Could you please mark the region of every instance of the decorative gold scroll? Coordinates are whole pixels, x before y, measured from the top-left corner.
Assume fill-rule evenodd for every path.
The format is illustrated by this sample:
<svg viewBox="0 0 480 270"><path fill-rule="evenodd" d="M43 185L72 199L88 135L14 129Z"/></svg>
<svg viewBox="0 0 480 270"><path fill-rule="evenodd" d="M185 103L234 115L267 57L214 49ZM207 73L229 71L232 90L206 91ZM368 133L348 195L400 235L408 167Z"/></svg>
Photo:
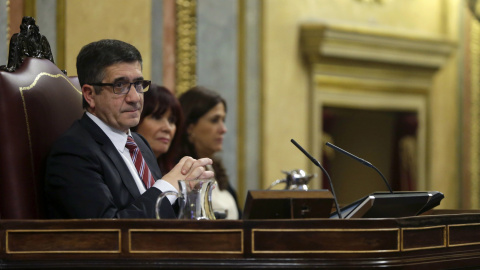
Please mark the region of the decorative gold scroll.
<svg viewBox="0 0 480 270"><path fill-rule="evenodd" d="M180 94L192 87L196 85L196 29L197 25L196 20L196 0L176 0L176 69L176 93Z"/></svg>

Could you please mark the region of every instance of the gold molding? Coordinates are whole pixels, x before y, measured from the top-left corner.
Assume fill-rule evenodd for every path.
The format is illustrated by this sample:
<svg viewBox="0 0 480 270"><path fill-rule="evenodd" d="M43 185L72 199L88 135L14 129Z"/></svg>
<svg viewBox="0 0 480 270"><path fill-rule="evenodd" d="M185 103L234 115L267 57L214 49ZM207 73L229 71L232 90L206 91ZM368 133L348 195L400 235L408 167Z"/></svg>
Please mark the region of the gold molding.
<svg viewBox="0 0 480 270"><path fill-rule="evenodd" d="M412 93L427 94L428 88L421 84L414 84L410 82L405 82L401 84L392 80L390 81L384 80L384 81L372 79L365 78L345 77L339 77L328 75L316 75L314 79L315 81L315 85L322 85L322 87L332 86L335 87L340 87L348 89L362 90L366 90L378 92L403 93Z"/></svg>
<svg viewBox="0 0 480 270"><path fill-rule="evenodd" d="M480 245L480 241L476 242L467 243L459 244L451 244L450 241L450 234L451 236L450 229L452 227L461 227L476 226L480 226L480 223L475 223L473 224L459 224L447 225L448 236L448 244L447 242L448 247L456 247L465 246L476 245Z"/></svg>
<svg viewBox="0 0 480 270"><path fill-rule="evenodd" d="M197 25L196 18L196 0L176 0L175 6L176 8L176 61L176 93L178 95L186 91L190 88L196 85L196 29Z"/></svg>
<svg viewBox="0 0 480 270"><path fill-rule="evenodd" d="M315 85L330 86L339 86L351 89L365 89L377 91L427 94L431 86L432 72L428 70L420 69L412 70L412 67L404 68L393 68L381 65L377 66L368 66L351 62L347 65L340 63L333 63L333 61L323 61L316 64L312 67L314 76L313 78ZM406 76L410 79L405 80Z"/></svg>
<svg viewBox="0 0 480 270"><path fill-rule="evenodd" d="M244 236L243 229L204 229L200 230L190 229L192 230L186 229L128 229L128 238L129 248L128 246L129 253L171 253L194 254L244 254ZM200 250L132 250L132 232L149 232L153 233L158 232L167 232L196 233L220 233L225 232L229 233L234 232L240 233L240 241L241 245L239 251L230 251Z"/></svg>
<svg viewBox="0 0 480 270"><path fill-rule="evenodd" d="M33 171L35 167L34 165L33 154L33 147L31 139L31 132L30 128L28 115L27 108L25 101L25 98L23 92L24 91L32 89L43 76L48 76L52 78L62 78L66 80L81 96L82 92L74 86L70 80L63 74L52 74L45 72L40 72L36 77L32 83L28 86L24 87L20 87L19 89L22 100L23 108L25 117L27 132L28 139L30 152L30 161L32 169Z"/></svg>
<svg viewBox="0 0 480 270"><path fill-rule="evenodd" d="M441 50L446 52L451 51L446 47L452 47L456 45L456 43L452 41L448 40L444 38L432 36L426 36L413 34L406 32L399 32L394 30L396 29L389 30L370 27L358 26L335 24L313 23L303 23L301 26L301 30L307 30L306 34L310 34L318 35L315 32L324 34L323 31L328 31L358 35L376 37L381 40L384 38L392 38L398 40L412 41L415 42L432 44L443 43L442 46L438 47L436 51Z"/></svg>
<svg viewBox="0 0 480 270"><path fill-rule="evenodd" d="M321 59L330 57L335 58L362 61L372 61L378 63L385 63L397 65L403 65L407 67L418 67L430 69L439 69L445 62L456 46L456 43L441 37L431 37L417 36L410 34L401 32L397 32L393 29L389 31L370 28L318 23L305 23L300 26L300 49L309 62L314 64L319 63Z"/></svg>
<svg viewBox="0 0 480 270"><path fill-rule="evenodd" d="M284 254L307 253L374 253L393 252L397 252L401 251L400 246L401 235L399 228L393 228L389 229L384 229L252 229L251 234L251 250L253 254ZM297 250L293 251L285 250L281 251L277 250L255 251L255 232L372 232L378 232L380 231L385 232L397 232L397 249L375 250Z"/></svg>
<svg viewBox="0 0 480 270"><path fill-rule="evenodd" d="M121 253L122 248L121 247L121 229L56 229L58 230L52 229L46 229L44 230L41 229L37 230L6 230L6 254L37 254L41 253L45 254L58 253ZM49 251L11 251L9 248L9 233L45 233L47 232L58 232L62 233L67 232L116 232L118 233L118 250L107 251L95 250L85 251L87 250L59 250L53 251L55 250Z"/></svg>
<svg viewBox="0 0 480 270"><path fill-rule="evenodd" d="M61 74L51 74L46 72L42 72L38 74L32 83L28 86L24 87L20 87L19 89L22 93L25 90L29 90L35 86L41 77L46 76L48 76L52 78L58 78L60 77L64 79L80 94L82 94L82 92L73 85L73 84L65 75Z"/></svg>

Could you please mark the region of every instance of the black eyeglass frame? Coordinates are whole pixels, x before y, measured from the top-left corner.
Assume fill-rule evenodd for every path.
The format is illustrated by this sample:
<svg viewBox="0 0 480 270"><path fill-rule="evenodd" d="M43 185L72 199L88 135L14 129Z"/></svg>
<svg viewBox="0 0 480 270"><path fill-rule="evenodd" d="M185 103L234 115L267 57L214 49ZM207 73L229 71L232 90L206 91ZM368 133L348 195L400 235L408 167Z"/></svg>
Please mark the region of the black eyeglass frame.
<svg viewBox="0 0 480 270"><path fill-rule="evenodd" d="M137 93L144 93L148 91L150 84L151 86L151 81L149 80L136 80L138 81L130 82L126 82L125 85L128 84L128 87L121 87L123 88L119 91L123 91L124 89L128 89L125 93L121 92L116 92L115 83L86 83L86 84L94 86L99 86L103 87L104 86L108 86L112 87L113 93L119 95L124 95L128 94L131 89L132 85L133 85ZM142 87L142 91L138 91L136 84L138 85L139 82Z"/></svg>

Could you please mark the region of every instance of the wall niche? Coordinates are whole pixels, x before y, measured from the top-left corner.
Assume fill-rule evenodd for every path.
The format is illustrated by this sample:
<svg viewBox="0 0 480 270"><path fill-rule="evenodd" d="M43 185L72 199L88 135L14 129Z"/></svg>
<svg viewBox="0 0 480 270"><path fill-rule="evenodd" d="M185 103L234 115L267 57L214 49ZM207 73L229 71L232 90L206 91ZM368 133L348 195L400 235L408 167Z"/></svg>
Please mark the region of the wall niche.
<svg viewBox="0 0 480 270"><path fill-rule="evenodd" d="M454 47L452 43L441 38L428 38L402 34L391 31L315 23L301 24L300 47L309 67L310 85L309 98L310 110L309 151L324 164L331 176L340 204L346 204L372 192L388 190L381 177L376 171L340 154L325 146L328 141L372 163L383 173L394 190L428 190L427 159L427 141L429 135L427 117L433 75L443 66ZM320 177L312 184L314 188L329 188L320 170L312 165L308 170L315 171Z"/></svg>

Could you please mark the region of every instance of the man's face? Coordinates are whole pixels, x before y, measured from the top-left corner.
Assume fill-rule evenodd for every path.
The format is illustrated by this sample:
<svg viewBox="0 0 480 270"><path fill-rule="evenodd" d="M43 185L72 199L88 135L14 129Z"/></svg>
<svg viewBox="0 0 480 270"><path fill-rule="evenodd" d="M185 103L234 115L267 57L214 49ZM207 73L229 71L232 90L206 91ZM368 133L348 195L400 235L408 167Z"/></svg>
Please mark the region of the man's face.
<svg viewBox="0 0 480 270"><path fill-rule="evenodd" d="M113 88L109 86L103 86L100 93L96 94L92 86L85 85L87 87L92 87L91 91L84 92L87 101L90 105L89 111L111 127L126 132L130 128L135 126L139 123L141 112L143 108L144 97L143 93L137 93L132 85L127 95L120 95L113 93ZM139 62L127 63L122 62L110 66L105 69L105 77L101 83L113 83L119 81L133 82L139 80L143 80L141 65Z"/></svg>

